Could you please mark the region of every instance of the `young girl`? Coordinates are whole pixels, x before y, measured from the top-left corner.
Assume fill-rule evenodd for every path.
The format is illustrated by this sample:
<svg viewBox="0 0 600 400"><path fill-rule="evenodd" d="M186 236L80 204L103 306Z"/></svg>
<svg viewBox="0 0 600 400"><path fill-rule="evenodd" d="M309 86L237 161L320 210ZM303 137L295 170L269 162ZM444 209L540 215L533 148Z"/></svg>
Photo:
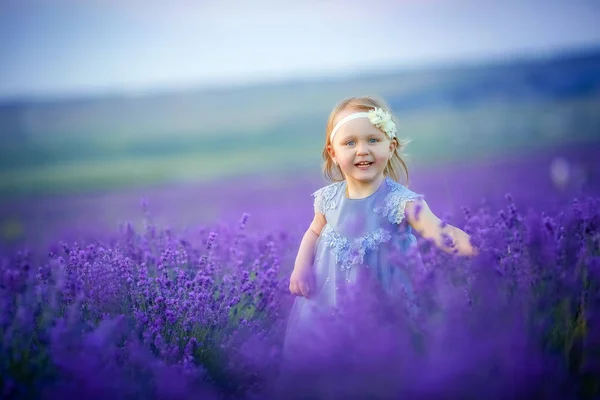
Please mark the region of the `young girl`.
<svg viewBox="0 0 600 400"><path fill-rule="evenodd" d="M357 97L344 100L334 109L329 118L323 155L325 162L325 175L335 182L314 192L314 218L302 239L290 280L289 289L292 294L297 295L289 318L286 337L290 336L296 328L311 323L309 310L311 306L324 307L336 306L339 290L351 288L365 278L375 282L385 291L392 291L398 285L409 285L401 267L388 260L391 252L405 252L416 243L413 229L445 251L462 255L475 255L466 232L450 225L441 226L441 221L429 208L421 195L415 193L399 183L401 170L408 176L407 169L400 152L406 144L397 138L397 127L389 108L384 102L371 97ZM453 246L448 244L447 237L452 238Z"/></svg>

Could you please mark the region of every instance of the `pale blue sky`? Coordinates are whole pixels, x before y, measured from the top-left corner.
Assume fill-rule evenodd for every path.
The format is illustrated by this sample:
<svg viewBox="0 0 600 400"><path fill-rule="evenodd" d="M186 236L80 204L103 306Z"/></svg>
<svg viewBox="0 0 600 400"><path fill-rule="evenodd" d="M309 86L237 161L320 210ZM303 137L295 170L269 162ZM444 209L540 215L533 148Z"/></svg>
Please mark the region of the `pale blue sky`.
<svg viewBox="0 0 600 400"><path fill-rule="evenodd" d="M376 0L305 0L301 1L267 0L169 1L107 0L0 0L0 98L42 95L65 95L101 92L143 92L148 90L234 84L316 76L332 76L366 70L386 69L547 53L557 50L600 45L600 3L596 0Z"/></svg>

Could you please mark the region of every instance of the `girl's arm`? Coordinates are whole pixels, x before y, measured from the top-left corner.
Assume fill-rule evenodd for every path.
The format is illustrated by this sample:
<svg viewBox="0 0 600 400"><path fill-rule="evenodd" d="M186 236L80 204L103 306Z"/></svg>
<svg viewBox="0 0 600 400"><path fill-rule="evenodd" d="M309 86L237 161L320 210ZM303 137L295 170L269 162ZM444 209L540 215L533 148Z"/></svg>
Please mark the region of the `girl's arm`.
<svg viewBox="0 0 600 400"><path fill-rule="evenodd" d="M294 269L291 275L289 289L292 294L301 295L308 298L313 288L312 275L312 271L314 252L316 242L326 222L324 215L320 213L315 213L315 217L303 237L301 242L295 262Z"/></svg>
<svg viewBox="0 0 600 400"><path fill-rule="evenodd" d="M426 201L422 200L408 202L405 209L407 221L421 236L427 239L433 240L436 245L444 251L453 254L457 250L457 254L465 256L473 256L477 254L477 249L472 246L470 242L470 236L459 228L446 224L442 228L442 222L430 209ZM452 241L448 244L448 237ZM453 243L454 247L450 244Z"/></svg>

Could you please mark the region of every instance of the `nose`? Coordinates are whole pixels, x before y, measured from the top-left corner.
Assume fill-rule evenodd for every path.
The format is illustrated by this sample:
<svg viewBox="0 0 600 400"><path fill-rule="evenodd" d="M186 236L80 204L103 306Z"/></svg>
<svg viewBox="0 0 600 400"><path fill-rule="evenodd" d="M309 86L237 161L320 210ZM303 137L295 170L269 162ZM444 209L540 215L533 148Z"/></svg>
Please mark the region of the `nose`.
<svg viewBox="0 0 600 400"><path fill-rule="evenodd" d="M361 141L359 142L358 143L356 148L357 154L358 155L368 155L368 148L367 144Z"/></svg>

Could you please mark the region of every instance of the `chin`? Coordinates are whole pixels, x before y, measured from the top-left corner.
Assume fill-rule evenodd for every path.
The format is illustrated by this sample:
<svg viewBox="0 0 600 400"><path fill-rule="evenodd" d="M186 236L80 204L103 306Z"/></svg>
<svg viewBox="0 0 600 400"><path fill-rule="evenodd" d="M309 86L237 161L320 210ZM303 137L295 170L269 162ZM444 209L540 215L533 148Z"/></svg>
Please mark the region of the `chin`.
<svg viewBox="0 0 600 400"><path fill-rule="evenodd" d="M372 182L383 176L383 171L379 172L371 171L363 171L365 172L360 172L351 174L352 179L359 182L368 183Z"/></svg>

